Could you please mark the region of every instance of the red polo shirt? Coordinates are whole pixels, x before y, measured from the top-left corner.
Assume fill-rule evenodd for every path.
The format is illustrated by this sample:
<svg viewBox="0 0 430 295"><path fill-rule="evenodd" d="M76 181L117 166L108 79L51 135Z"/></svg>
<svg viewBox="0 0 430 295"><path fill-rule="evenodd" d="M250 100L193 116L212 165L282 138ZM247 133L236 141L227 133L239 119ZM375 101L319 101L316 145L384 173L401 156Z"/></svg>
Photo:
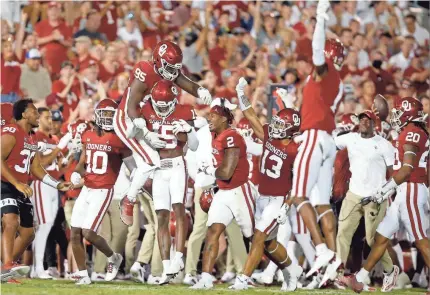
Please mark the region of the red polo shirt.
<svg viewBox="0 0 430 295"><path fill-rule="evenodd" d="M1 94L20 93L20 83L21 69L20 64L16 61L5 61L2 56L1 59Z"/></svg>
<svg viewBox="0 0 430 295"><path fill-rule="evenodd" d="M81 94L79 82L76 80L74 84L73 84L65 98L60 98L61 103L62 101L63 106L63 110L62 114L63 114L64 121L67 121L72 111L75 110L78 105L80 96ZM52 83L52 93L61 93L66 86L61 80L57 80Z"/></svg>
<svg viewBox="0 0 430 295"><path fill-rule="evenodd" d="M42 45L40 49L45 51L45 57L46 63L52 68L52 73L57 74L60 72L62 62L68 60L67 53L68 48L63 45L59 42L55 41L52 41ZM48 20L43 20L36 24L35 31L40 39L41 38L51 35L53 31L57 29L64 36L65 40L70 40L72 37L72 29L66 25L64 21L59 21L59 26L53 27L50 25Z"/></svg>

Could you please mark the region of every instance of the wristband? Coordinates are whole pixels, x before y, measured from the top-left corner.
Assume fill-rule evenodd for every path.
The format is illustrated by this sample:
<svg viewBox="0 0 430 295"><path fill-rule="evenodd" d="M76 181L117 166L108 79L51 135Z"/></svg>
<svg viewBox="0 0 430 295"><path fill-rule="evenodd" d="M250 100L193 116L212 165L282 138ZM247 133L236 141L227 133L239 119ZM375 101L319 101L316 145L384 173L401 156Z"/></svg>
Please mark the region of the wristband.
<svg viewBox="0 0 430 295"><path fill-rule="evenodd" d="M45 175L42 180L42 182L54 188L57 188L58 186L61 182L55 179L48 174L45 174Z"/></svg>

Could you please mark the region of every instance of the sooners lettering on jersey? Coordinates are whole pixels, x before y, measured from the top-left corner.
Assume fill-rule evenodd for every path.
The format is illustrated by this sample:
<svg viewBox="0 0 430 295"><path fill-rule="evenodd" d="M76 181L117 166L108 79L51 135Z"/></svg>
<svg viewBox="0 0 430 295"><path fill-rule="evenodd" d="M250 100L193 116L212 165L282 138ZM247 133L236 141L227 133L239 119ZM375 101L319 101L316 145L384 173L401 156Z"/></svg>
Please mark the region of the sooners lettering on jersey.
<svg viewBox="0 0 430 295"><path fill-rule="evenodd" d="M417 148L414 166L412 173L407 181L414 183L427 183L427 173L426 173L429 151L429 137L425 131L421 128L417 126L410 122L400 133L398 139L393 141L393 145L395 148L395 161L393 166L393 170L395 171L399 170L402 166L405 151L404 150L404 145L408 144L413 146Z"/></svg>
<svg viewBox="0 0 430 295"><path fill-rule="evenodd" d="M335 120L334 116L343 96L343 85L339 73L335 68L332 62L328 59L325 60L328 67L327 73L323 76L321 81L317 82L313 76L313 72L311 73L303 90L303 100L301 110L301 131L312 129L328 131L329 135L335 128Z"/></svg>
<svg viewBox="0 0 430 295"><path fill-rule="evenodd" d="M128 87L131 87L133 81L136 79L146 84L147 88L142 99L143 100L148 100L147 96L149 96L152 88L156 83L163 79L155 71L153 63L150 61L139 61L135 66L132 71L129 81ZM119 105L119 109L123 110L125 109L126 101L128 97L128 91L125 91Z"/></svg>
<svg viewBox="0 0 430 295"><path fill-rule="evenodd" d="M84 133L82 137L82 141L85 147L86 172L84 178L86 187L98 189L108 189L113 187L118 176L122 162L122 157L121 155L122 151L128 149L126 147L115 133L105 133L100 137L97 132L91 130Z"/></svg>
<svg viewBox="0 0 430 295"><path fill-rule="evenodd" d="M46 146L46 151L42 153L44 154L42 155L47 155L51 154L53 150L57 147L58 141L55 139L50 135L46 136L43 132L37 131L34 136L34 137L37 142L41 142L45 144ZM58 179L60 178L60 174L59 170L58 159L54 159L54 160L51 164L46 167L45 168L45 169L49 174L50 175L55 178Z"/></svg>
<svg viewBox="0 0 430 295"><path fill-rule="evenodd" d="M187 121L193 121L196 117L194 109L190 106L177 104L172 114L165 118L160 118L156 113L153 108L151 103L148 103L143 106L141 110L141 114L146 120L148 129L159 134L160 134L160 138L164 140L167 144L164 150L175 149L182 150L185 144L185 141L179 141L177 137L173 133L173 128L172 123L181 119Z"/></svg>
<svg viewBox="0 0 430 295"><path fill-rule="evenodd" d="M292 187L292 172L294 161L298 151L298 144L291 140L288 145L284 145L281 140L273 139L269 137L268 124L263 125L264 132L263 151L260 163L259 188L259 192L261 195L285 197L290 191Z"/></svg>
<svg viewBox="0 0 430 295"><path fill-rule="evenodd" d="M20 182L27 184L29 181L30 167L33 160L38 150L38 146L36 142L33 137L26 133L19 125L15 124L10 124L2 127L2 136L8 135L12 135L16 140L15 144L6 160L6 164L10 169L14 177ZM5 182L9 182L1 175L1 180Z"/></svg>
<svg viewBox="0 0 430 295"><path fill-rule="evenodd" d="M212 133L212 147L213 163L215 167L219 167L223 160L225 154L225 150L231 148L239 148L240 151L238 163L231 179L226 181L218 179L216 181L219 188L224 190L229 189L233 189L242 185L248 181L249 168L249 164L247 158L246 148L246 144L242 136L235 130L230 128L225 130L220 134L217 137L215 133Z"/></svg>

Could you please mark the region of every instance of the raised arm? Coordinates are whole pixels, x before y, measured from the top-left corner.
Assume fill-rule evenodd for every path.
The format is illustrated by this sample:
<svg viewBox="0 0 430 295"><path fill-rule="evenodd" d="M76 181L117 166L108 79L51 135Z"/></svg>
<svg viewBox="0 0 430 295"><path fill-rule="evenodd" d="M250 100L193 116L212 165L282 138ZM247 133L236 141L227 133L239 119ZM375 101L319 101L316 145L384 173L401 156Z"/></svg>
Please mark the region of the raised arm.
<svg viewBox="0 0 430 295"><path fill-rule="evenodd" d="M192 81L181 72L179 74L175 81L176 84L182 89L194 96L199 98L202 101L199 103L203 103L208 105L212 102L212 97L210 93L207 89Z"/></svg>
<svg viewBox="0 0 430 295"><path fill-rule="evenodd" d="M239 105L244 115L250 123L255 135L261 140L264 140L264 131L263 127L250 102L247 96L245 95L244 90L248 84L245 78L241 77L236 87L236 91L239 99Z"/></svg>
<svg viewBox="0 0 430 295"><path fill-rule="evenodd" d="M325 23L328 18L327 12L328 8L329 10L330 4L328 0L319 0L317 8L317 20L313 36L312 45L312 57L313 63L316 68L316 72L315 70L316 75L320 77L324 75L328 71L327 65L325 61L325 57L324 50L326 37L325 34Z"/></svg>

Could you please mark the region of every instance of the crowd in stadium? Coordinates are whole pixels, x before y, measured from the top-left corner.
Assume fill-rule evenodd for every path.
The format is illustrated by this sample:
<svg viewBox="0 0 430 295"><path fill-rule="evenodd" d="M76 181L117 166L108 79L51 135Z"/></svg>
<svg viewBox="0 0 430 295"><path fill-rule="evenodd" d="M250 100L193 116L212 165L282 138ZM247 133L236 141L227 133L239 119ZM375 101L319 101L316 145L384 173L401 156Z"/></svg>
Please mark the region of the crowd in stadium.
<svg viewBox="0 0 430 295"><path fill-rule="evenodd" d="M249 285L282 283L282 290L333 288L372 291L376 285L389 292L395 288L430 288L429 161L430 63L429 6L425 1L197 1L1 1L1 8L2 236L2 282L16 282L23 276L42 279L67 278L81 284L118 279L150 284L185 283L196 289L211 289L215 281L232 284L232 289L247 289ZM20 144L28 154L24 170L14 163L23 153L14 149ZM24 204L32 206L34 220L22 217ZM242 198L234 205L223 200Z"/></svg>

